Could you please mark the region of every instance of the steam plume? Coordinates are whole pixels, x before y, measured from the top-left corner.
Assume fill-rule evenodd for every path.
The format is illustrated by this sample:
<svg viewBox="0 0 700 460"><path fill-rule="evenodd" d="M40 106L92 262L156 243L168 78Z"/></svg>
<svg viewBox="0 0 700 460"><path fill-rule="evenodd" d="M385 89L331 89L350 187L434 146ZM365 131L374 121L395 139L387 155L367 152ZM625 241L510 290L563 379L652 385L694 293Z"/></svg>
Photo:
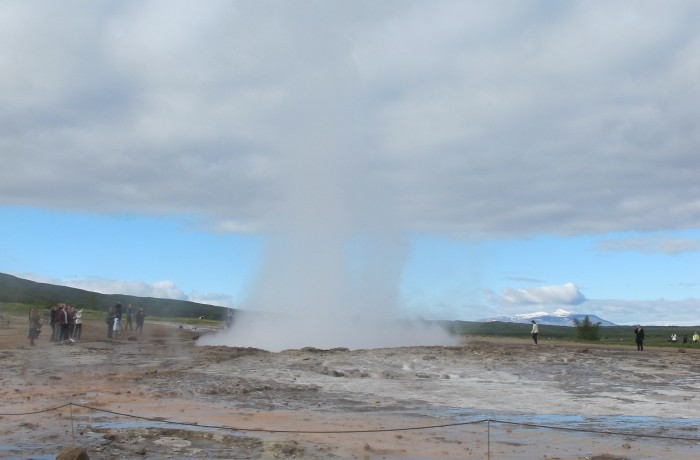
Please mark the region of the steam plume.
<svg viewBox="0 0 700 460"><path fill-rule="evenodd" d="M372 156L369 134L354 132L354 120L360 112L353 101L342 101L342 95L354 92L314 79L312 87L299 92L309 97L290 106L301 107L294 130L283 133L282 188L284 198L271 217L272 227L263 268L246 309L251 308L261 313L240 315L231 331L214 337L206 337L201 343L259 347L272 350L310 346L321 348L343 347L361 348L452 343L446 333L439 328L426 328L423 324L401 320L397 309L401 271L409 249L399 221L390 206L390 190L382 180L380 172L370 167ZM329 104L343 104L348 110L329 110Z"/></svg>

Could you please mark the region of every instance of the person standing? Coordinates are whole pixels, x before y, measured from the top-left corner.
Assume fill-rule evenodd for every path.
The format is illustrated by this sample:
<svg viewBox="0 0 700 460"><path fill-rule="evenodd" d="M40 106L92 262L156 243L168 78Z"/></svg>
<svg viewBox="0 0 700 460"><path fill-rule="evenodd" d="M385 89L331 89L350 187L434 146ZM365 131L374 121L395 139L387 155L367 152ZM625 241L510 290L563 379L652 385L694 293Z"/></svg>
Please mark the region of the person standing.
<svg viewBox="0 0 700 460"><path fill-rule="evenodd" d="M73 335L73 339L80 339L81 334L82 330L82 317L83 309L79 309L81 310L76 310L75 315L75 327Z"/></svg>
<svg viewBox="0 0 700 460"><path fill-rule="evenodd" d="M118 340L121 326L121 323L119 315L115 315L114 319L113 328L113 337Z"/></svg>
<svg viewBox="0 0 700 460"><path fill-rule="evenodd" d="M42 324L41 317L38 311L34 308L32 308L29 313L29 333L28 337L30 341L30 345L33 346L35 345L35 339L37 339L39 335Z"/></svg>
<svg viewBox="0 0 700 460"><path fill-rule="evenodd" d="M119 303L117 303L115 307L115 319L118 319L121 324L122 316L122 305Z"/></svg>
<svg viewBox="0 0 700 460"><path fill-rule="evenodd" d="M68 307L67 314L68 312L69 328L69 337L68 337L72 342L75 329L75 318L76 308L74 307Z"/></svg>
<svg viewBox="0 0 700 460"><path fill-rule="evenodd" d="M115 319L115 312L114 308L110 307L108 311L107 317L106 318L107 328L108 335L107 333L107 338L113 338L113 330Z"/></svg>
<svg viewBox="0 0 700 460"><path fill-rule="evenodd" d="M531 335L534 342L537 346L538 340L538 336L539 330L538 325L535 320L532 320L532 326Z"/></svg>
<svg viewBox="0 0 700 460"><path fill-rule="evenodd" d="M143 306L137 313L135 318L136 326L136 333L140 334L142 331L145 319L145 312Z"/></svg>
<svg viewBox="0 0 700 460"><path fill-rule="evenodd" d="M65 304L60 304L58 312L58 322L60 326L60 332L59 341L69 340L69 331L70 327L69 316L69 307Z"/></svg>
<svg viewBox="0 0 700 460"><path fill-rule="evenodd" d="M635 341L637 346L637 350L639 351L643 351L644 334L644 330L641 325L637 325L634 329L635 335Z"/></svg>
<svg viewBox="0 0 700 460"><path fill-rule="evenodd" d="M125 330L133 330L133 315L134 313L131 304L129 304L126 311L126 321Z"/></svg>
<svg viewBox="0 0 700 460"><path fill-rule="evenodd" d="M53 305L50 310L50 326L52 330L52 334L50 339L51 343L57 341L59 336L58 317L58 305Z"/></svg>

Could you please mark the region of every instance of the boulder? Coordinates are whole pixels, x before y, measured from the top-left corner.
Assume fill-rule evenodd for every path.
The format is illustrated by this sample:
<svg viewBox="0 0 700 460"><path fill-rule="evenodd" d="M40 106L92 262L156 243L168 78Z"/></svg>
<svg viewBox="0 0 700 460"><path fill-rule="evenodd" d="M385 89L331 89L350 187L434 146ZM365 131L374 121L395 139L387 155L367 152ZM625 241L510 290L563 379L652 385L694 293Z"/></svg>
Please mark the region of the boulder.
<svg viewBox="0 0 700 460"><path fill-rule="evenodd" d="M66 447L57 455L56 460L90 460L86 449L78 447Z"/></svg>

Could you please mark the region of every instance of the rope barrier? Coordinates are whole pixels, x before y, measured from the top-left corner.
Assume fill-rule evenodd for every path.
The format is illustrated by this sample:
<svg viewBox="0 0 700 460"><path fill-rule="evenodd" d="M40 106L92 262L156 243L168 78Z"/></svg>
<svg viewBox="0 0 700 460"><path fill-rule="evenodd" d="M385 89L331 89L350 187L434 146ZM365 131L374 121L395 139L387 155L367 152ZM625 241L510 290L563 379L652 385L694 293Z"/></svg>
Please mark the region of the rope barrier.
<svg viewBox="0 0 700 460"><path fill-rule="evenodd" d="M181 422L151 418L137 415L121 413L105 409L100 409L73 403L70 403L78 407L111 414L155 422L183 426L192 426L201 428L218 429L247 432L279 433L296 434L337 434L370 433L404 431L424 430L483 423L487 421L486 419L474 421L412 427L389 428L379 429L347 430L292 430L234 427L219 425L207 425L191 422Z"/></svg>
<svg viewBox="0 0 700 460"><path fill-rule="evenodd" d="M670 436L647 434L639 434L626 432L589 429L575 428L555 426L534 424L530 423L495 420L491 419L491 423L496 423L521 426L547 429L563 431L569 431L589 433L634 437L639 437L660 439L689 441L694 442L700 442L700 438Z"/></svg>
<svg viewBox="0 0 700 460"><path fill-rule="evenodd" d="M493 423L543 429L629 437L658 439L695 442L700 442L700 438L690 437L661 435L634 433L629 432L576 428L494 419L489 418L470 421L418 426L353 430L293 430L237 427L218 425L201 424L194 422L181 422L118 412L107 409L93 407L75 403L67 403L62 405L35 411L20 413L0 413L0 416L16 416L33 415L57 410L71 406L71 423L73 417L72 406L113 415L159 423L183 426L244 432L252 432L298 434L347 434L415 431L482 424L488 424L490 437L490 424Z"/></svg>
<svg viewBox="0 0 700 460"><path fill-rule="evenodd" d="M39 414L54 411L71 405L73 403L67 403L62 405L50 408L35 411L19 413L0 413L0 416L21 416Z"/></svg>

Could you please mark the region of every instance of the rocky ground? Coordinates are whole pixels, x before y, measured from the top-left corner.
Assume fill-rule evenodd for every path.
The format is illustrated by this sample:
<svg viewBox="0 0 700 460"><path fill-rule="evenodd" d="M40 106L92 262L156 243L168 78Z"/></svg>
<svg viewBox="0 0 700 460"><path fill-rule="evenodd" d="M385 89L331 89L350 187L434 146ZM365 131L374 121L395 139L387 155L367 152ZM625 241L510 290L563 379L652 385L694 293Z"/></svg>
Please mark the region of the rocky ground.
<svg viewBox="0 0 700 460"><path fill-rule="evenodd" d="M91 458L354 458L365 459L534 458L585 459L699 457L700 450L697 396L700 385L700 349L649 349L640 353L627 346L609 347L548 341L545 335L537 347L528 340L472 338L454 347L412 347L359 350L311 348L270 353L259 349L197 346L197 336L207 332L177 325L147 323L141 336L124 331L118 339L107 339L104 323L87 322L82 339L72 344L49 343L47 326L35 347L29 347L25 318L12 317L10 325L0 328L0 422L0 458L53 459L62 447L74 445L86 448ZM602 431L644 434L656 437L598 433Z"/></svg>

